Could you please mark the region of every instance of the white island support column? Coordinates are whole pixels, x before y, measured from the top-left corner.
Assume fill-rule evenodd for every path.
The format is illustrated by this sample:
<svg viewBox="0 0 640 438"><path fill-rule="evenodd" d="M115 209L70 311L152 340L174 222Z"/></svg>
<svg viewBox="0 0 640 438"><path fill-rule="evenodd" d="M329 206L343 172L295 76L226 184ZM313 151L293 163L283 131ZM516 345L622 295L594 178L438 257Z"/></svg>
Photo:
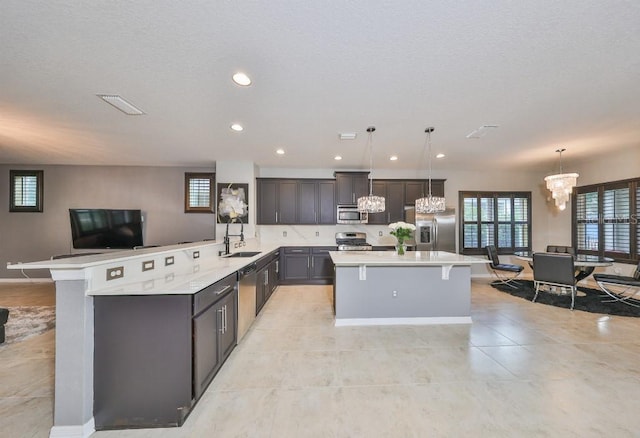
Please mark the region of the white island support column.
<svg viewBox="0 0 640 438"><path fill-rule="evenodd" d="M488 263L488 260L439 251L428 251L408 252L402 256L390 251L363 251L359 252L330 252L335 265L334 300L336 326L353 325L439 324L470 323L471 289L471 264L480 263Z"/></svg>

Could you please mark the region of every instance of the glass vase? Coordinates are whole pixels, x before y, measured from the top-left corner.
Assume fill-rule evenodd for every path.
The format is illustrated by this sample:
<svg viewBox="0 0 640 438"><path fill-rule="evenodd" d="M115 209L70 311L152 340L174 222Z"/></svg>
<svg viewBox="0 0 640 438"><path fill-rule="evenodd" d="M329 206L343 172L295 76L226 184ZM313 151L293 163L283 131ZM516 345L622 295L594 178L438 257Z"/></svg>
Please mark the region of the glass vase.
<svg viewBox="0 0 640 438"><path fill-rule="evenodd" d="M402 243L398 243L396 246L396 251L398 255L404 255L405 253L406 248L406 244Z"/></svg>

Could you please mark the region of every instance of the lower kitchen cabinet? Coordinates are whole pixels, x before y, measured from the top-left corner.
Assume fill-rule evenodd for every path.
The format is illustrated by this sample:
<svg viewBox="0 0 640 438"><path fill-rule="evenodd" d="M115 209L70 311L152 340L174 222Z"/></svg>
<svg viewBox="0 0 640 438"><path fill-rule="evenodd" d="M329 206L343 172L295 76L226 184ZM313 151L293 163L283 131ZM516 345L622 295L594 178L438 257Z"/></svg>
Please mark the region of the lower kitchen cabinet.
<svg viewBox="0 0 640 438"><path fill-rule="evenodd" d="M194 350L193 354L194 390L194 395L196 399L200 397L235 346L237 339L237 299L236 278L235 274L212 285L197 293L194 298L193 336Z"/></svg>
<svg viewBox="0 0 640 438"><path fill-rule="evenodd" d="M237 282L235 273L193 295L146 295L94 296L94 417L96 430L180 426L236 344Z"/></svg>
<svg viewBox="0 0 640 438"><path fill-rule="evenodd" d="M331 284L333 277L333 265L328 252L336 249L335 245L330 247L284 247L281 255L282 265L281 284Z"/></svg>
<svg viewBox="0 0 640 438"><path fill-rule="evenodd" d="M256 279L256 316L275 290L278 284L279 258L280 251L277 250L262 258L256 263L258 267Z"/></svg>

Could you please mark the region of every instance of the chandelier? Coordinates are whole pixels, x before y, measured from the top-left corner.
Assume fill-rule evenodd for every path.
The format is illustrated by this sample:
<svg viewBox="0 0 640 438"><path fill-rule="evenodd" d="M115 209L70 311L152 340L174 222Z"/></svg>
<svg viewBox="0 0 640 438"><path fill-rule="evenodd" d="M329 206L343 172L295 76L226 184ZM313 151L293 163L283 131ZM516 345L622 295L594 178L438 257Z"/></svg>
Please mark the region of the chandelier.
<svg viewBox="0 0 640 438"><path fill-rule="evenodd" d="M428 196L420 198L415 201L415 211L418 213L433 213L445 211L445 197L432 196L431 172L432 174L431 144L431 133L434 131L435 127L429 127L424 130L427 135L426 140L428 147L428 161L429 165L428 188Z"/></svg>
<svg viewBox="0 0 640 438"><path fill-rule="evenodd" d="M564 210L568 201L573 188L577 183L578 173L562 173L562 153L567 149L563 148L555 151L560 154L559 163L560 161L560 171L558 174L550 175L543 179L546 181L547 189L551 191L553 199L555 199L555 203L559 210Z"/></svg>
<svg viewBox="0 0 640 438"><path fill-rule="evenodd" d="M373 163L372 140L372 134L376 128L372 126L367 128L368 136L368 142L370 153L370 164L369 187L369 195L358 198L357 203L357 209L361 212L374 213L385 212L385 198L380 196L374 196L372 193L372 179Z"/></svg>

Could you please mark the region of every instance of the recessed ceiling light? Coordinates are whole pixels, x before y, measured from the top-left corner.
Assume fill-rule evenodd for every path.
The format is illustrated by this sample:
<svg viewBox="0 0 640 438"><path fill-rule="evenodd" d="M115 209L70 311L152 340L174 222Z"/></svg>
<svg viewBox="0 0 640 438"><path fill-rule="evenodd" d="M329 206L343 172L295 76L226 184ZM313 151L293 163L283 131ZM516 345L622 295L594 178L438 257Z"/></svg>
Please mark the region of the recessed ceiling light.
<svg viewBox="0 0 640 438"><path fill-rule="evenodd" d="M436 155L436 158L444 158L445 156L445 154L441 153L440 153Z"/></svg>
<svg viewBox="0 0 640 438"><path fill-rule="evenodd" d="M358 133L352 132L348 133L341 133L339 134L339 138L342 140L352 140L356 139Z"/></svg>
<svg viewBox="0 0 640 438"><path fill-rule="evenodd" d="M280 155L284 155L285 153L286 152L282 149L278 149L277 148L276 153Z"/></svg>
<svg viewBox="0 0 640 438"><path fill-rule="evenodd" d="M389 157L390 161L397 161L398 159L399 158L395 155Z"/></svg>
<svg viewBox="0 0 640 438"><path fill-rule="evenodd" d="M240 124L235 123L230 126L230 127L233 131L240 132L244 129Z"/></svg>
<svg viewBox="0 0 640 438"><path fill-rule="evenodd" d="M232 77L233 81L237 84L241 86L247 86L251 85L252 81L251 80L245 73L241 72L236 72Z"/></svg>
<svg viewBox="0 0 640 438"><path fill-rule="evenodd" d="M119 95L114 95L98 94L96 95L105 101L119 110L128 115L144 115L145 113L134 105L127 101Z"/></svg>
<svg viewBox="0 0 640 438"><path fill-rule="evenodd" d="M338 161L341 160L342 160L342 156L338 155L337 154L334 158L334 160Z"/></svg>

